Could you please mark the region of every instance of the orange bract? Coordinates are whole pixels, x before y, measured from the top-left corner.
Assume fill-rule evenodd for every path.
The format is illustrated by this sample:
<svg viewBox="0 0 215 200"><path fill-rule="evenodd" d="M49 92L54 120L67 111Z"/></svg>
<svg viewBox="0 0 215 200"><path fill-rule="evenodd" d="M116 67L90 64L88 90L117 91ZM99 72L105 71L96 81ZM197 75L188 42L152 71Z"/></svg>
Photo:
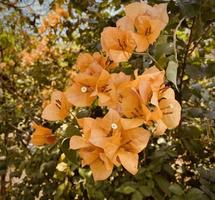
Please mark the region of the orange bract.
<svg viewBox="0 0 215 200"><path fill-rule="evenodd" d="M81 53L78 57L76 62L76 66L77 68L80 72L84 72L90 74L100 73L103 69L110 70L108 69L112 69L118 65L112 61L106 57L105 57L98 52L96 52L92 55L88 53Z"/></svg>
<svg viewBox="0 0 215 200"><path fill-rule="evenodd" d="M159 109L162 114L162 117L158 120L157 121L157 128L155 132L155 134L160 135L164 133L167 128L170 129L177 127L180 121L181 115L181 107L179 103L175 100L175 96L174 91L170 88L168 88L168 89L162 92L161 93L159 99L160 97L159 104Z"/></svg>
<svg viewBox="0 0 215 200"><path fill-rule="evenodd" d="M117 28L118 26L121 30L128 31L132 31L132 36L136 43L136 51L138 52L142 52L146 50L149 46L150 44L154 43L157 38L168 22L167 8L167 4L163 4L155 5L152 7L147 4L144 2L135 2L125 7L126 16L122 18L117 21Z"/></svg>
<svg viewBox="0 0 215 200"><path fill-rule="evenodd" d="M138 157L138 153L142 151L146 146L150 137L150 133L146 130L137 126L141 124L134 121L125 122L116 111L110 109L108 113L102 118L90 119L92 118L86 118L81 120L80 126L83 126L83 132L82 136L72 136L70 143L70 148L75 149L80 149L80 155L83 160L84 165L90 165L95 180L103 180L107 178L111 174L113 166L114 165L118 166L122 164L124 168L128 171L133 174L137 174Z"/></svg>
<svg viewBox="0 0 215 200"><path fill-rule="evenodd" d="M121 62L128 61L128 60L132 54L132 53L136 46L135 42L132 37L131 33L128 31L123 31L115 27L106 27L101 34L101 44L103 49L106 53L109 58L113 61L117 63Z"/></svg>
<svg viewBox="0 0 215 200"><path fill-rule="evenodd" d="M68 115L69 111L69 110L71 106L68 102L64 93L60 91L56 91L52 93L50 105L49 103L43 111L42 116L42 118L47 120L52 121L62 120Z"/></svg>
<svg viewBox="0 0 215 200"><path fill-rule="evenodd" d="M33 122L32 126L35 130L32 135L31 142L33 144L37 146L39 146L47 144L54 144L56 140L56 138L52 133L51 129L50 129L40 126Z"/></svg>
<svg viewBox="0 0 215 200"><path fill-rule="evenodd" d="M101 97L99 101L107 101L109 98L106 93L107 93L109 84L110 75L106 70L102 70L101 73L97 74L91 74L91 75L84 73L78 73L74 79L74 82L71 87L69 87L66 91L66 95L70 103L76 106L80 106L81 107L86 106L90 106L94 100L98 97Z"/></svg>

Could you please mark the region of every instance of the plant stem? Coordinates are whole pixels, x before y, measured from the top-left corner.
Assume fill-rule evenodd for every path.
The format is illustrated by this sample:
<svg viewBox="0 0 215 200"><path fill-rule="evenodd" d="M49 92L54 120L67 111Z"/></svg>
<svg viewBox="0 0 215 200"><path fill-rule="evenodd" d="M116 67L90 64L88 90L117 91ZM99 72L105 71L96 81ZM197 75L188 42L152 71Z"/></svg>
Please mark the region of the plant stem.
<svg viewBox="0 0 215 200"><path fill-rule="evenodd" d="M175 60L178 64L177 51L176 45L177 37L176 39L177 35L177 32L178 30L185 18L182 18L179 22L177 26L176 27L175 31L174 32L173 38L174 52L175 56Z"/></svg>
<svg viewBox="0 0 215 200"><path fill-rule="evenodd" d="M186 48L184 56L182 65L181 70L180 76L179 79L180 83L179 84L179 99L180 105L182 102L182 94L183 78L184 76L187 63L187 59L189 55L189 52L192 41L193 29L195 22L195 18L193 18L192 25L190 29L190 33L187 45L186 44Z"/></svg>

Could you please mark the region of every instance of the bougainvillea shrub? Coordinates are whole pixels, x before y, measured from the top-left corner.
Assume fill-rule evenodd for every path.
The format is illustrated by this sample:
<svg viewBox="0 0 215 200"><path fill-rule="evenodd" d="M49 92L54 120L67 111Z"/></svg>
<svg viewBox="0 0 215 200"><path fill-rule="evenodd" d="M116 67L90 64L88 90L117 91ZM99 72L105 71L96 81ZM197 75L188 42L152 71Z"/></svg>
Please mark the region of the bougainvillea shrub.
<svg viewBox="0 0 215 200"><path fill-rule="evenodd" d="M202 1L114 1L62 1L56 0L52 2L44 1L0 1L1 16L0 29L0 103L0 168L1 184L0 191L2 199L156 199L214 199L214 194L214 88L214 4L212 0Z"/></svg>

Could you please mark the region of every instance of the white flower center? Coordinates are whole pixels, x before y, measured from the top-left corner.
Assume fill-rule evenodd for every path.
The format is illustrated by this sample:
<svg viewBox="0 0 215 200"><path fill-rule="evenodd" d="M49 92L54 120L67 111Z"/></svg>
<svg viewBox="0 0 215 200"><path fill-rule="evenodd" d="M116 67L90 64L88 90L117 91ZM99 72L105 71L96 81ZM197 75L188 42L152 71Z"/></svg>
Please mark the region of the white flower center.
<svg viewBox="0 0 215 200"><path fill-rule="evenodd" d="M111 125L112 129L117 129L118 128L117 124L113 123Z"/></svg>
<svg viewBox="0 0 215 200"><path fill-rule="evenodd" d="M82 88L81 86L81 92L86 93L87 91L87 87L83 86Z"/></svg>

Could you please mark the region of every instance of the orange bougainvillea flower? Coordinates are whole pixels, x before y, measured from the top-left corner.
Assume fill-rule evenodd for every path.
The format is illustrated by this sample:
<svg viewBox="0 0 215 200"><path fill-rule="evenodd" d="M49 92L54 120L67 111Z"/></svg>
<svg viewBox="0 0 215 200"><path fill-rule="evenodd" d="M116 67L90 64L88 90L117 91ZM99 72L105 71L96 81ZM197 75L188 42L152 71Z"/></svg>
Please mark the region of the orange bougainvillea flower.
<svg viewBox="0 0 215 200"><path fill-rule="evenodd" d="M164 79L165 71L161 71L159 70L154 66L147 69L146 69L144 73L142 75L138 76L136 74L136 80L133 81L131 87L133 90L137 92L137 93L140 97L142 103L146 105L146 104L150 103L153 105L158 106L158 94L161 87L164 83Z"/></svg>
<svg viewBox="0 0 215 200"><path fill-rule="evenodd" d="M42 118L47 120L52 121L62 120L68 115L69 111L69 110L71 106L67 100L67 99L64 93L60 91L54 91L51 97L51 101L45 108L42 113Z"/></svg>
<svg viewBox="0 0 215 200"><path fill-rule="evenodd" d="M35 130L32 135L31 142L33 144L37 146L39 146L47 144L54 144L56 140L56 138L52 133L51 129L46 128L42 126L38 125L34 122L33 121L32 126Z"/></svg>
<svg viewBox="0 0 215 200"><path fill-rule="evenodd" d="M74 105L79 107L90 106L96 98L95 96L91 96L91 95L95 88L97 77L83 73L79 73L74 77L72 86L68 87L65 92L67 98L70 103Z"/></svg>
<svg viewBox="0 0 215 200"><path fill-rule="evenodd" d="M122 72L118 73L112 73L110 78L108 88L110 88L106 90L106 96L110 97L107 99L106 97L106 101L102 101L102 95L100 95L99 104L101 106L106 106L109 108L111 108L119 111L119 103L121 96L121 94L125 89L124 85L125 86L129 82L131 77L127 75Z"/></svg>
<svg viewBox="0 0 215 200"><path fill-rule="evenodd" d="M57 4L55 8L55 11L59 16L67 18L68 16L69 18L69 14L67 10L66 12L66 10L62 8Z"/></svg>
<svg viewBox="0 0 215 200"><path fill-rule="evenodd" d="M135 42L132 37L131 33L128 31L124 31L119 29L115 27L106 27L101 34L101 44L103 49L106 53L109 58L113 61L117 63L121 62L128 61L128 60L132 54L132 53L136 46Z"/></svg>
<svg viewBox="0 0 215 200"><path fill-rule="evenodd" d="M150 133L143 128L138 127L139 125L139 121L131 119L127 119L121 118L119 114L115 110L110 109L108 113L102 118L90 119L92 118L84 118L79 121L79 125L83 128L83 132L82 136L73 136L70 141L70 147L73 149L80 149L79 153L83 160L84 164L90 165L95 180L101 180L105 179L110 176L111 172L112 172L113 164L117 166L121 165L128 171L133 174L136 174L138 170L137 168L138 164L138 153L142 151L146 147L150 137ZM98 163L93 167L91 163L96 159ZM101 169L105 170L102 173ZM98 155L100 156L98 161Z"/></svg>
<svg viewBox="0 0 215 200"><path fill-rule="evenodd" d="M99 105L102 104L106 104L104 103L110 100L109 92L112 90L110 82L111 76L106 70L102 70L100 74L94 74L90 75L85 73L81 73L77 74L74 78L74 82L71 87L69 87L66 91L66 95L70 103L76 106L82 107L85 106L90 106L97 97L99 97Z"/></svg>
<svg viewBox="0 0 215 200"><path fill-rule="evenodd" d="M115 63L106 57L105 57L98 52L96 52L92 55L88 53L81 53L78 57L76 62L76 66L79 71L83 73L84 72L90 74L100 73L103 69L105 69L107 70L115 68L117 66L116 63Z"/></svg>
<svg viewBox="0 0 215 200"><path fill-rule="evenodd" d="M93 145L88 141L90 136L92 126L94 122L94 119L90 118L84 118L78 120L80 126L83 127L83 132L82 136L75 136L71 137L70 142L70 148L73 149L79 149L79 154L82 159L82 166L90 165L93 174L94 180L104 180L108 178L111 175L113 167L113 163L109 160L105 154L103 149L95 146Z"/></svg>
<svg viewBox="0 0 215 200"><path fill-rule="evenodd" d="M157 124L157 129L156 127L155 134L158 135L163 135L167 128L170 129L172 129L178 126L179 123L181 118L181 107L179 103L175 100L175 97L174 90L170 88L169 88L164 91L161 90L161 92L159 96L159 108L160 109L157 111L162 113L162 117L160 119L156 120Z"/></svg>
<svg viewBox="0 0 215 200"><path fill-rule="evenodd" d="M135 41L137 46L136 49L137 52L142 52L146 50L149 46L150 44L154 43L160 34L161 30L163 30L166 25L168 22L167 8L167 4L163 4L155 5L152 7L146 3L141 1L142 2L137 2L130 4L129 5L125 7L126 16L122 18L117 21L117 27L121 29L121 30L132 31L133 33L132 35Z"/></svg>

